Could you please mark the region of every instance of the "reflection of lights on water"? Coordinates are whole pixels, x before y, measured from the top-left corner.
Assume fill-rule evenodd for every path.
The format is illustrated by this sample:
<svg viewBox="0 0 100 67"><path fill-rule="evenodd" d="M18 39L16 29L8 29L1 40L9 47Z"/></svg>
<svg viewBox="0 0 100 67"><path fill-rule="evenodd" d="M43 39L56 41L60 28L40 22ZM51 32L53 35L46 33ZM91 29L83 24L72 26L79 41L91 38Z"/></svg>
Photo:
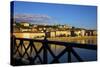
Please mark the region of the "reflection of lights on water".
<svg viewBox="0 0 100 67"><path fill-rule="evenodd" d="M23 33L23 38L29 38L31 36L27 33L25 33L24 35Z"/></svg>

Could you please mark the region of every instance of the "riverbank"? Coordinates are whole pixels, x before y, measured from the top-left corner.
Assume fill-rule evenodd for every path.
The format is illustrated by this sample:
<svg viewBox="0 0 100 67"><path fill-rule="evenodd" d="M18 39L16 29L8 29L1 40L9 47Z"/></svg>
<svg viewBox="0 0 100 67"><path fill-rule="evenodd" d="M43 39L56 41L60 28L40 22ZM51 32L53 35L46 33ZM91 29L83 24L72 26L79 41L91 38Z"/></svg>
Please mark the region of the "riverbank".
<svg viewBox="0 0 100 67"><path fill-rule="evenodd" d="M67 40L71 39L69 40L73 39L77 40L84 39L97 39L97 36L84 36L82 37L60 37L50 38L47 39L51 40L63 40L67 39Z"/></svg>
<svg viewBox="0 0 100 67"><path fill-rule="evenodd" d="M97 44L97 36L80 36L78 37L56 37L46 38L49 40L56 41L69 42L73 43L77 43L90 44ZM14 35L18 38L25 38L36 39L40 39L41 40L42 39L43 41L45 34L43 33L39 34L35 33L34 34L32 33L28 34L30 33L22 33L24 34L20 33L13 33L13 35ZM44 37L35 37L37 36L40 35Z"/></svg>
<svg viewBox="0 0 100 67"><path fill-rule="evenodd" d="M48 40L57 41L70 42L81 43L85 44L85 43L89 44L87 43L92 44L97 44L97 36L85 36L83 37L60 37L52 38L48 38Z"/></svg>

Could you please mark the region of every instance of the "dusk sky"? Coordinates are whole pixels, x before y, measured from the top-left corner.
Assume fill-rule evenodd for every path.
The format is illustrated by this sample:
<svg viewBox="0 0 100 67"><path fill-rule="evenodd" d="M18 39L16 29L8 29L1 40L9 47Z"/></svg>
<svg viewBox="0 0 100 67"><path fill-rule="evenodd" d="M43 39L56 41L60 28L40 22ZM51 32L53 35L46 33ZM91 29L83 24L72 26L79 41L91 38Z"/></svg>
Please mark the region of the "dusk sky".
<svg viewBox="0 0 100 67"><path fill-rule="evenodd" d="M51 25L52 24L67 24L72 26L85 28L92 29L96 29L97 25L97 7L95 6L84 6L76 5L60 4L53 4L43 3L25 2L18 1L14 2L14 15L20 14L19 15L25 14L30 15L37 15L35 14L40 15L42 15L43 17L50 18L52 21Z"/></svg>

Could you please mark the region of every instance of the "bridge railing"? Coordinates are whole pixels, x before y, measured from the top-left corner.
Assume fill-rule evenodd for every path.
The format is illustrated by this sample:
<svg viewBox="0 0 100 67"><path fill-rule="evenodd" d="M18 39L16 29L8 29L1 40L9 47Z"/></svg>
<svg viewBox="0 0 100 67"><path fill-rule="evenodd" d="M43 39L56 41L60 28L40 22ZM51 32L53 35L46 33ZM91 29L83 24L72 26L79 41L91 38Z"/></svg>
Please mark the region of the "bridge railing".
<svg viewBox="0 0 100 67"><path fill-rule="evenodd" d="M18 65L29 64L35 64L36 57L37 58L38 58L40 62L40 64L47 64L49 59L48 58L48 51L53 58L53 60L49 63L59 63L60 61L59 60L67 51L68 55L67 57L68 57L67 61L70 62L71 62L71 53L74 55L77 60L81 62L82 61L84 61L73 48L79 48L93 50L97 50L97 45L88 44L84 44L72 43L65 42L55 41L51 41L44 39L46 40L38 40L34 39L22 38L17 38L13 37L12 39L11 50L11 57L12 63L10 64L14 65ZM55 55L55 53L51 50L50 45L54 44L52 45L58 45L66 47L57 55ZM37 42L41 43L42 47L41 45L41 49L40 47L38 51L37 48L34 46L37 45L33 42ZM20 61L22 61L22 60L25 56L26 54L27 56L27 58L29 62L24 63ZM29 43L26 48L26 45L24 43L24 41L28 41ZM43 55L42 59L40 55L39 55L41 52L42 50L43 52L42 56ZM35 52L34 57L32 57L33 51L34 49ZM21 58L17 60L15 59L17 58L19 58L15 55L17 55ZM17 40L19 40L19 42L17 45ZM24 52L23 50L24 48Z"/></svg>

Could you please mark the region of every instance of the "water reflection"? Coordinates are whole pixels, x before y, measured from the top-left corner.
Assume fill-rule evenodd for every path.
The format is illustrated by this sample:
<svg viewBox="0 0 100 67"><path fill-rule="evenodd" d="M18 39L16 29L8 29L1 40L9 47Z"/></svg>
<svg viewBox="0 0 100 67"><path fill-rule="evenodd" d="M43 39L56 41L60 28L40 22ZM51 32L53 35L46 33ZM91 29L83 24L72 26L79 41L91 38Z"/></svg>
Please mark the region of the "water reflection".
<svg viewBox="0 0 100 67"><path fill-rule="evenodd" d="M79 55L79 57L80 55L83 60L84 58L84 61L92 61L97 59L97 51L95 50L96 51L83 49L78 48L74 48L75 50ZM79 43L86 44L97 44L97 39L96 38L94 39L89 38L87 39L72 39L62 38L62 41L71 42ZM56 56L60 54L58 53L60 53L66 48L63 46L52 44L48 44L51 50L55 55ZM23 42L24 46L21 47L21 45L18 50L19 50L19 52L23 55L25 52L25 48L27 48L29 44L29 41L25 41ZM14 36L21 38L33 38L33 34L29 34L25 33L27 34L17 34ZM59 60L61 63L67 62L68 56L67 50L66 53L63 55L62 56ZM30 51L30 47L27 51L27 53L28 53L30 57L35 57L36 56L36 52L35 52L34 48L32 48L32 52L30 54L31 49ZM36 42L33 43L37 51L39 51L42 46L42 43ZM48 50L48 60L49 58L48 63L49 63L54 59ZM71 54L72 61L71 59L71 61L75 62L79 61ZM43 61L43 50L41 50L41 52L39 54L40 57ZM27 59L28 57L26 53L24 56L24 59L26 59L28 63L29 61ZM14 56L14 57L19 58L19 54L17 52ZM35 63L38 64L40 63L38 58L37 57ZM20 42L19 40L15 41L18 43L16 45L18 46ZM51 38L51 40L57 40L52 38ZM18 48L13 49L15 50ZM61 39L60 37L59 39Z"/></svg>
<svg viewBox="0 0 100 67"><path fill-rule="evenodd" d="M95 39L83 39L81 40L76 40L76 43L88 44L97 44L97 40Z"/></svg>
<svg viewBox="0 0 100 67"><path fill-rule="evenodd" d="M84 61L92 61L97 59L97 51L95 50L96 51L85 49L81 49L83 48L79 49L81 48L74 48L74 49L83 60L84 58ZM48 44L51 50L54 54L56 56L58 56L65 48L66 47L58 45L52 44ZM36 52L33 47L32 52L31 54L30 52L30 48L26 51L28 54L29 55L25 54L23 58L28 62L30 61L27 59L29 56L34 58L36 56ZM25 52L25 48L27 48L29 44L29 41L25 41L22 43L26 46L25 47L23 46L21 47L20 45L19 49L19 52L23 55ZM68 54L66 50L66 53L59 58L59 61L62 63L69 62L67 61L68 57ZM37 51L39 51L42 46L42 43L36 42L33 43ZM49 51L48 52L48 60L49 58L48 63L49 63L54 59ZM73 62L78 62L78 61L74 55L72 53L71 56L72 59L70 60ZM42 51L38 54L43 61L43 50L40 50ZM41 63L40 62L38 58L35 60L36 65L37 64ZM17 58L19 58L20 57L18 53L15 54L17 55L13 55ZM18 46L18 42L17 40L17 44ZM15 51L17 49L16 47Z"/></svg>

